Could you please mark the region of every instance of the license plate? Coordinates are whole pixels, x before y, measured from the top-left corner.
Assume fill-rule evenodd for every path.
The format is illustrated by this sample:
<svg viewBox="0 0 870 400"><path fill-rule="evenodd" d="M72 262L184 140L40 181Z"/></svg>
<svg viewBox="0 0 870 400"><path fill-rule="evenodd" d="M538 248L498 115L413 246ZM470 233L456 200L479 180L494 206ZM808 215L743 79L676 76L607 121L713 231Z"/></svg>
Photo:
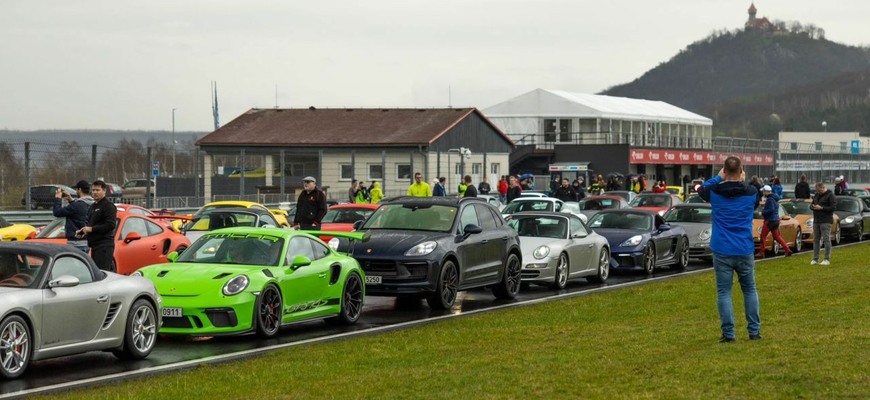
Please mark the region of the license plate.
<svg viewBox="0 0 870 400"><path fill-rule="evenodd" d="M382 282L382 277L380 276L366 276L366 284L381 284Z"/></svg>
<svg viewBox="0 0 870 400"><path fill-rule="evenodd" d="M183 309L182 308L172 307L162 308L162 316L165 317L182 317L182 313Z"/></svg>

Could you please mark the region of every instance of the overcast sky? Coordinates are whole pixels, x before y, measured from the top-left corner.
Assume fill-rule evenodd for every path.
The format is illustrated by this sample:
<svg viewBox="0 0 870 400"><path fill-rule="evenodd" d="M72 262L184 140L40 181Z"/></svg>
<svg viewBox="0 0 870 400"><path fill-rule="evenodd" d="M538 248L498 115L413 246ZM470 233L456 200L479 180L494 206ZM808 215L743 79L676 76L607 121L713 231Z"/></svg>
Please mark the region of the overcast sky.
<svg viewBox="0 0 870 400"><path fill-rule="evenodd" d="M1 0L0 5L0 129L171 129L172 109L176 108L176 131L211 131L210 81L217 81L222 124L253 107L275 107L285 107L384 107L395 108L448 106L484 108L537 88L593 93L634 79L715 30L743 27L750 1L740 0L365 0L139 0ZM814 24L824 29L829 40L851 45L870 45L870 0L758 0L758 17Z"/></svg>

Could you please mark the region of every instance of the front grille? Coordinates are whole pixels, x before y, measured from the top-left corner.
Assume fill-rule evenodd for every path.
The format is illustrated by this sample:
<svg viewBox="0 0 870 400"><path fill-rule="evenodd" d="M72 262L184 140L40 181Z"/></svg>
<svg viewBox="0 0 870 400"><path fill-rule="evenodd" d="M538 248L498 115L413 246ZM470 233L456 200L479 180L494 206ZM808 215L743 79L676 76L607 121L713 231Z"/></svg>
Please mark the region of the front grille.
<svg viewBox="0 0 870 400"><path fill-rule="evenodd" d="M184 317L163 317L163 327L172 328L183 328L187 329L192 328L192 326L188 318L183 316Z"/></svg>
<svg viewBox="0 0 870 400"><path fill-rule="evenodd" d="M384 282L395 281L422 280L427 278L429 274L429 263L424 261L408 262L403 262L380 260L359 260L364 271L368 275L374 275L383 276Z"/></svg>
<svg viewBox="0 0 870 400"><path fill-rule="evenodd" d="M237 325L238 321L234 310L230 309L207 309L204 311L211 323L215 327L232 327Z"/></svg>
<svg viewBox="0 0 870 400"><path fill-rule="evenodd" d="M617 259L618 262L621 267L633 267L636 265L635 262L634 257L628 256L618 256Z"/></svg>
<svg viewBox="0 0 870 400"><path fill-rule="evenodd" d="M540 275L540 271L536 270L522 270L521 273L521 279L531 279L536 278Z"/></svg>

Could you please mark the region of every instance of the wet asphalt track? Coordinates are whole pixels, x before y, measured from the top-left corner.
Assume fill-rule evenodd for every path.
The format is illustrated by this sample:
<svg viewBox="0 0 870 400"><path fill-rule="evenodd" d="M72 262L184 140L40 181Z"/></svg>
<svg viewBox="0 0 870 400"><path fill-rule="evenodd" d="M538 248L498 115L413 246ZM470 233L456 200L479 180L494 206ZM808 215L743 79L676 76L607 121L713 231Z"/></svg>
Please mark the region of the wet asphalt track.
<svg viewBox="0 0 870 400"><path fill-rule="evenodd" d="M508 301L496 300L488 289L461 292L453 309L446 311L432 311L423 300L414 301L383 297L369 297L359 322L351 327L334 327L318 321L288 326L275 339L262 340L252 335L237 337L205 338L192 338L161 336L155 349L147 359L136 361L121 361L109 353L97 352L33 362L21 378L10 381L0 381L0 398L13 398L42 393L120 381L126 379L178 369L191 368L204 362L214 362L247 357L271 350L272 346L289 347L295 343L329 339L337 336L344 337L368 331L378 333L392 328L401 329L409 323L444 318L452 314L464 314L502 308L507 305L530 301L537 302L554 296L565 297L628 283L636 284L682 274L695 273L712 267L694 259L683 273L663 268L650 277L642 273L612 273L606 285L591 284L583 280L570 281L566 290L558 291L535 285L521 291L516 300ZM220 357L240 353L233 357Z"/></svg>

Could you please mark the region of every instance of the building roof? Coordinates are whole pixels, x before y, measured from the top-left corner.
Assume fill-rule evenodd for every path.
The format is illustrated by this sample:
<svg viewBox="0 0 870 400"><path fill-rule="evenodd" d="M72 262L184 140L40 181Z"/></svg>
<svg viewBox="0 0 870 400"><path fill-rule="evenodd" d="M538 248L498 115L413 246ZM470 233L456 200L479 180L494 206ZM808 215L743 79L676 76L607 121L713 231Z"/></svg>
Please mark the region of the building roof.
<svg viewBox="0 0 870 400"><path fill-rule="evenodd" d="M476 108L420 109L312 109L251 109L220 128L197 141L196 145L253 145L332 146L376 146L429 145L436 141L458 123L473 113L477 114L508 142L513 143Z"/></svg>
<svg viewBox="0 0 870 400"><path fill-rule="evenodd" d="M650 122L687 123L712 126L712 120L662 101L657 101L561 91L554 90L537 89L482 110L491 119L502 117L557 117L594 118L649 121Z"/></svg>

